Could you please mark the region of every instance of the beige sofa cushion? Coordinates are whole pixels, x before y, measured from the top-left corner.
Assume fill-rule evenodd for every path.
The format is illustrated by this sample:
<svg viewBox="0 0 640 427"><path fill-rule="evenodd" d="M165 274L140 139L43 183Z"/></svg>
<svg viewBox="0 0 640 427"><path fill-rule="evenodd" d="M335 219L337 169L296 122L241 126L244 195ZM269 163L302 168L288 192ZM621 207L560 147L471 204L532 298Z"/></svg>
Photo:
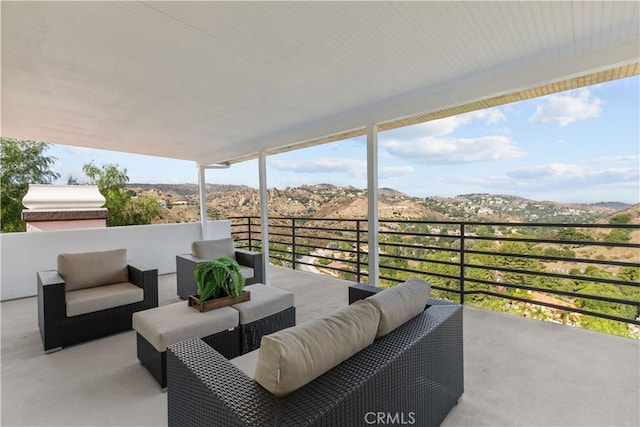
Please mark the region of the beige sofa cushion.
<svg viewBox="0 0 640 427"><path fill-rule="evenodd" d="M203 338L238 326L239 313L230 307L224 307L206 312L200 312L194 308L189 306L187 302L179 302L134 313L132 319L132 327L160 352L165 351L168 346L187 339L196 337Z"/></svg>
<svg viewBox="0 0 640 427"><path fill-rule="evenodd" d="M244 290L250 292L250 300L232 305L232 308L236 309L239 313L239 321L241 325L244 325L280 312L294 306L294 295L292 292L261 284L255 284L253 285L245 286Z"/></svg>
<svg viewBox="0 0 640 427"><path fill-rule="evenodd" d="M293 327L262 337L254 379L267 390L279 397L284 396L298 389L342 362L369 345L374 341L379 321L379 312L374 306L366 301L359 301L323 318L315 319Z"/></svg>
<svg viewBox="0 0 640 427"><path fill-rule="evenodd" d="M126 249L117 249L114 250L79 253L66 253L58 255L57 260L57 272L64 278L67 292L76 290L117 283L128 282L127 253Z"/></svg>
<svg viewBox="0 0 640 427"><path fill-rule="evenodd" d="M382 337L412 318L424 311L430 292L430 287L428 283L421 279L417 278L413 278L405 282L384 290L366 299L374 305L380 312L380 322L376 336L376 338Z"/></svg>
<svg viewBox="0 0 640 427"><path fill-rule="evenodd" d="M215 260L222 256L227 256L235 260L235 250L232 238L225 238L223 239L213 240L193 241L191 247L192 255L195 257L208 260Z"/></svg>
<svg viewBox="0 0 640 427"><path fill-rule="evenodd" d="M71 291L66 293L66 311L67 317L75 316L130 304L140 302L144 300L143 289L129 282L121 283L82 289Z"/></svg>

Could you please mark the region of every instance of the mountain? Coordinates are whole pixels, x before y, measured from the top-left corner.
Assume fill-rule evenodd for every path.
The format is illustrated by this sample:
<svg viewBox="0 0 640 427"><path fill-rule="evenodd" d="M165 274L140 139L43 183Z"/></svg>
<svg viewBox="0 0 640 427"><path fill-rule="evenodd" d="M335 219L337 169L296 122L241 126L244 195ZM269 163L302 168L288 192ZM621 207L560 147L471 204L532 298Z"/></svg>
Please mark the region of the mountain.
<svg viewBox="0 0 640 427"><path fill-rule="evenodd" d="M129 189L144 191L150 191L155 190L160 193L173 194L179 196L199 195L199 188L197 184L152 184L132 183L127 185ZM236 190L251 189L250 187L242 185L207 184L206 185L207 192L235 191Z"/></svg>
<svg viewBox="0 0 640 427"><path fill-rule="evenodd" d="M379 214L381 219L409 219L487 221L502 222L546 222L563 223L567 222L586 223L605 221L621 210L630 210L632 217L638 219L638 210L627 204L615 202L607 202L591 204L566 204L549 201L535 201L512 195L466 194L450 197L412 197L391 188L380 188L379 193ZM336 186L329 183L280 189L272 188L268 189L269 201L269 215L274 216L300 216L320 218L365 218L367 211L367 194L365 190L349 186ZM194 184L129 184L128 188L140 196L152 197L165 206L158 223L184 222L199 221L199 203L198 186ZM207 211L210 218L225 218L229 216L240 216L259 215L259 190L246 186L207 184Z"/></svg>
<svg viewBox="0 0 640 427"><path fill-rule="evenodd" d="M536 201L512 195L502 195L480 194L473 194L459 195L453 198L429 197L425 199L425 204L434 211L443 213L452 219L474 218L478 220L518 222L590 223L631 206L623 203L567 204L549 201Z"/></svg>
<svg viewBox="0 0 640 427"><path fill-rule="evenodd" d="M640 204L630 205L624 205L627 206L603 218L602 221L604 223L623 223L636 224L640 224Z"/></svg>
<svg viewBox="0 0 640 427"><path fill-rule="evenodd" d="M592 204L593 206L611 208L618 210L622 210L627 208L631 205L629 205L625 203L609 201L610 202L600 202Z"/></svg>

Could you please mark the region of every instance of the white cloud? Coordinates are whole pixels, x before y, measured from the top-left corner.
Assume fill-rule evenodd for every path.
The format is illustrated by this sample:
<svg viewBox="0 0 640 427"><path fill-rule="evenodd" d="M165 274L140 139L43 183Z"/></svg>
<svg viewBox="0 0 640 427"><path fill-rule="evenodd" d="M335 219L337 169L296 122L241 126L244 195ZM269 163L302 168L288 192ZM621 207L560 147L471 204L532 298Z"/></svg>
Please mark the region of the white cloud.
<svg viewBox="0 0 640 427"><path fill-rule="evenodd" d="M448 117L423 123L417 126L422 134L429 136L439 136L451 134L458 128L472 121L471 113L462 115Z"/></svg>
<svg viewBox="0 0 640 427"><path fill-rule="evenodd" d="M486 124L495 124L507 119L502 111L497 108L489 108L491 109L481 110L480 113L484 113L479 117L484 118L486 117Z"/></svg>
<svg viewBox="0 0 640 427"><path fill-rule="evenodd" d="M453 132L459 127L470 123L476 120L483 120L487 124L496 124L506 119L506 117L500 109L496 108L492 108L482 110L474 111L456 116L452 116L441 119L431 121L416 125L417 129L429 136L438 136L447 135Z"/></svg>
<svg viewBox="0 0 640 427"><path fill-rule="evenodd" d="M97 155L101 153L97 150L93 149L84 147L69 147L69 151L70 151L75 154L84 154L82 155L89 154L93 154Z"/></svg>
<svg viewBox="0 0 640 427"><path fill-rule="evenodd" d="M496 188L500 189L509 188L513 185L513 179L505 175L496 175L486 174L465 175L458 175L447 182L450 183L469 185L475 185L481 188ZM494 190L487 190L490 192Z"/></svg>
<svg viewBox="0 0 640 427"><path fill-rule="evenodd" d="M636 155L629 155L625 156L615 156L599 157L591 159L589 163L632 163L636 165L640 164L640 156Z"/></svg>
<svg viewBox="0 0 640 427"><path fill-rule="evenodd" d="M383 167L379 173L379 177L384 179L405 176L411 174L415 171L413 167L409 166L386 166L388 167Z"/></svg>
<svg viewBox="0 0 640 427"><path fill-rule="evenodd" d="M498 135L475 138L449 138L427 137L404 141L396 140L382 141L381 145L391 154L398 157L431 164L456 164L509 159L523 156L524 152L507 136Z"/></svg>
<svg viewBox="0 0 640 427"><path fill-rule="evenodd" d="M325 158L295 161L291 161L275 160L271 163L273 167L281 171L286 171L301 174L328 173L344 173L356 178L366 178L367 170L366 160L348 158L330 157L323 157ZM416 170L410 166L386 166L379 169L379 177L385 179L406 176L411 174Z"/></svg>
<svg viewBox="0 0 640 427"><path fill-rule="evenodd" d="M297 173L347 173L353 176L358 177L366 176L366 160L332 157L326 157L317 159L294 161L273 160L272 164L277 170L286 171Z"/></svg>
<svg viewBox="0 0 640 427"><path fill-rule="evenodd" d="M553 163L522 168L503 174L460 174L450 178L446 184L463 185L471 191L511 194L537 199L554 200L564 202L574 201L579 202L611 200L624 201L637 204L639 191L640 173L637 167L633 168L592 167L574 164Z"/></svg>
<svg viewBox="0 0 640 427"><path fill-rule="evenodd" d="M506 127L501 127L493 130L493 133L503 135L510 136L512 133L511 129Z"/></svg>
<svg viewBox="0 0 640 427"><path fill-rule="evenodd" d="M91 155L98 156L101 154L102 150L95 149L86 147L66 145L60 145L59 143L59 147L64 150L73 154L87 156Z"/></svg>
<svg viewBox="0 0 640 427"><path fill-rule="evenodd" d="M546 98L544 104L538 106L535 113L529 119L529 123L556 124L562 127L566 126L576 121L600 116L602 112L602 105L606 102L599 98L592 98L589 90L587 88L569 92L563 95L551 95Z"/></svg>
<svg viewBox="0 0 640 427"><path fill-rule="evenodd" d="M531 179L554 178L562 177L567 178L581 177L585 175L585 170L581 167L577 165L569 165L557 163L551 163L553 164L540 165L522 168L511 172L508 175L516 179L522 179L527 180Z"/></svg>
<svg viewBox="0 0 640 427"><path fill-rule="evenodd" d="M640 178L640 171L636 168L586 168L585 166L556 163L518 169L507 174L512 179L533 185L537 187L542 186L552 186L565 188L578 186L587 188L591 186L607 185L614 184L619 185L633 183L637 186Z"/></svg>

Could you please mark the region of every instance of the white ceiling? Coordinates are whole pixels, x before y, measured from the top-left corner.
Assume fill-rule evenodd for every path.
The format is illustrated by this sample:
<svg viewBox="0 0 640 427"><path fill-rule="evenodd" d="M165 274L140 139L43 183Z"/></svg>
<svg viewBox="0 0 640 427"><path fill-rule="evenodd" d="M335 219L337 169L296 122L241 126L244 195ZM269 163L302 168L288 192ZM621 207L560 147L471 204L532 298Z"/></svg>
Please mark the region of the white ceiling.
<svg viewBox="0 0 640 427"><path fill-rule="evenodd" d="M191 160L203 165L237 159L362 128L372 123L384 123L638 62L640 55L640 2L211 2L1 2L2 136Z"/></svg>

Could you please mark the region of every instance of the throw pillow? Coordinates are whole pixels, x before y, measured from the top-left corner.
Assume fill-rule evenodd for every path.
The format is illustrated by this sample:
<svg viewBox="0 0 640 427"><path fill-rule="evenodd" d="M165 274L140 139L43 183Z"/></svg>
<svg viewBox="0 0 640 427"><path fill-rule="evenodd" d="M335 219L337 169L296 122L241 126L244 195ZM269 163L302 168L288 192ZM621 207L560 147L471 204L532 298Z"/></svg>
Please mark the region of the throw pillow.
<svg viewBox="0 0 640 427"><path fill-rule="evenodd" d="M413 278L405 282L384 290L365 299L374 305L380 312L380 322L376 337L378 338L384 336L420 313L425 309L427 299L429 298L430 290L429 284L423 280L418 278Z"/></svg>
<svg viewBox="0 0 640 427"><path fill-rule="evenodd" d="M326 317L312 320L296 326L262 337L254 379L267 390L279 397L285 396L303 386L366 347L374 341L379 321L379 311L367 301L359 301Z"/></svg>

